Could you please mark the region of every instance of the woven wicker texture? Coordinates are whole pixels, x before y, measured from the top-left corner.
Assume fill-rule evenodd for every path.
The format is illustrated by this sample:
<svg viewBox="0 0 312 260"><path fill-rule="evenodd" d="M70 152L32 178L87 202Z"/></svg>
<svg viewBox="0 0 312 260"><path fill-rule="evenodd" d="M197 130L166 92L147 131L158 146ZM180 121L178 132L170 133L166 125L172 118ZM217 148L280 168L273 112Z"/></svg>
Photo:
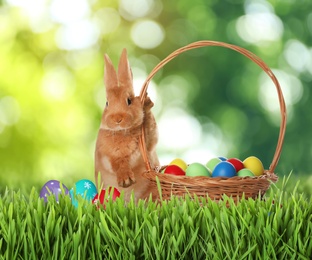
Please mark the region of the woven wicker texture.
<svg viewBox="0 0 312 260"><path fill-rule="evenodd" d="M148 160L145 141L144 132L143 127L140 142L140 147L143 158L146 164L146 171L143 175L156 185L156 179L157 177L161 185L162 195L162 199L170 199L171 195L182 196L186 194L201 196L207 196L216 200L221 199L223 194L233 197L235 200L243 196L244 193L245 198L255 198L260 195L264 195L272 182L276 182L278 178L274 173L281 154L286 127L286 107L282 91L279 83L273 72L261 59L251 52L241 47L222 42L210 41L197 41L174 51L159 63L151 72L143 84L140 95L142 104L146 95L149 83L157 72L162 69L165 65L176 57L185 52L193 49L211 46L216 46L231 49L243 55L259 66L271 79L277 92L281 115L279 136L277 142L276 148L269 169L264 171L263 175L255 177L242 177L222 178L178 176L160 173L157 169L152 169Z"/></svg>

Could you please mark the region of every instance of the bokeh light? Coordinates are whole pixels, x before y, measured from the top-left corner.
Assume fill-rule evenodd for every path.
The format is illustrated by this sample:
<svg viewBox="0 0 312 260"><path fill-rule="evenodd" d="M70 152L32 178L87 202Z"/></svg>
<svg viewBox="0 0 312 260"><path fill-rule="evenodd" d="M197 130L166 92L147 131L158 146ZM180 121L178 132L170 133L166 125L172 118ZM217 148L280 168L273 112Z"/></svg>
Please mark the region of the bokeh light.
<svg viewBox="0 0 312 260"><path fill-rule="evenodd" d="M245 9L246 15L241 16L237 19L236 28L239 35L244 41L257 45L260 45L265 43L279 40L283 34L283 23L279 17L274 14L272 6L268 2L264 1L245 1Z"/></svg>
<svg viewBox="0 0 312 260"><path fill-rule="evenodd" d="M90 47L96 44L98 40L100 32L98 28L95 23L94 23L89 20L81 20L74 23L66 24L59 28L56 34L56 42L59 48L68 50L75 49L82 49Z"/></svg>
<svg viewBox="0 0 312 260"><path fill-rule="evenodd" d="M101 34L105 35L113 32L117 29L120 24L121 20L119 13L115 9L111 8L103 8L97 11L96 11L93 18L98 26Z"/></svg>
<svg viewBox="0 0 312 260"><path fill-rule="evenodd" d="M71 24L89 17L91 12L88 1L86 0L68 0L64 1L60 0L54 0L51 2L50 9L51 17L54 22L66 25L67 24Z"/></svg>
<svg viewBox="0 0 312 260"><path fill-rule="evenodd" d="M286 42L284 54L285 58L288 63L293 69L299 73L306 71L306 70L312 72L311 66L312 64L312 54L311 50L308 49L308 47L299 41L294 39L293 39Z"/></svg>
<svg viewBox="0 0 312 260"><path fill-rule="evenodd" d="M161 136L160 141L160 146L166 149L178 150L185 150L197 145L200 141L202 137L201 127L198 121L192 116L183 110L176 108L171 108L164 112L162 116L159 121L159 128L165 130Z"/></svg>
<svg viewBox="0 0 312 260"><path fill-rule="evenodd" d="M156 17L157 16L161 13L162 7L162 2L158 0L134 0L130 1L126 0L121 0L120 2L119 11L123 18L130 21L134 20L138 18L142 18L148 16Z"/></svg>
<svg viewBox="0 0 312 260"><path fill-rule="evenodd" d="M163 27L162 29L161 25L154 21L150 20L142 20L137 22L133 25L133 26L131 30L131 37L134 43L139 47L145 49L151 49L156 47L161 44L165 37Z"/></svg>
<svg viewBox="0 0 312 260"><path fill-rule="evenodd" d="M294 105L301 100L303 93L303 87L301 82L294 76L282 71L278 70L274 70L273 72L278 79L282 89L289 117L288 119L289 123L291 121L292 111ZM275 87L272 82L270 78L268 78L266 74L263 73L260 77L259 82L260 80L259 100L264 109L268 111L272 121L274 124L279 125L280 120L278 120L280 117L280 105L278 101L277 94L275 90Z"/></svg>
<svg viewBox="0 0 312 260"><path fill-rule="evenodd" d="M75 80L72 74L65 68L60 67L56 67L46 72L43 78L42 85L42 93L44 97L48 100L52 99L59 100L65 100L71 97L73 94L75 90Z"/></svg>
<svg viewBox="0 0 312 260"><path fill-rule="evenodd" d="M10 96L5 96L0 99L0 131L1 133L3 129L3 127L12 125L18 122L20 115L20 108L18 103L16 99Z"/></svg>
<svg viewBox="0 0 312 260"><path fill-rule="evenodd" d="M280 39L283 33L283 25L280 19L276 15L268 13L261 13L259 14L248 14L241 17L237 20L237 31L241 38L247 42L255 44L260 45L268 41L276 41Z"/></svg>

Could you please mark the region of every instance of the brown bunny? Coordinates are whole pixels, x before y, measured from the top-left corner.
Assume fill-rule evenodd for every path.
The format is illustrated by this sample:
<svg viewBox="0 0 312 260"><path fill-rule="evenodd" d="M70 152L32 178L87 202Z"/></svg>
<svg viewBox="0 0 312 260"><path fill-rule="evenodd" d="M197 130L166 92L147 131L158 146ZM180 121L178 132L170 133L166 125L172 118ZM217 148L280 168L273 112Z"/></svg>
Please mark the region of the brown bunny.
<svg viewBox="0 0 312 260"><path fill-rule="evenodd" d="M139 137L141 134L142 123L144 125L147 153L152 168L160 165L155 151L158 138L157 126L151 110L154 104L147 96L143 105L141 104L140 97L134 95L132 72L128 61L126 48L121 55L118 67L118 76L108 55L105 55L104 81L106 88L106 106L103 113L100 127L96 143L95 158L95 178L97 183L99 172L101 175L101 184L105 189L109 186L113 186L124 192L125 201L129 201L132 191L134 192L135 200L148 198L151 193L155 196L156 189L152 187L149 181L142 176L143 172L147 170L139 148Z"/></svg>

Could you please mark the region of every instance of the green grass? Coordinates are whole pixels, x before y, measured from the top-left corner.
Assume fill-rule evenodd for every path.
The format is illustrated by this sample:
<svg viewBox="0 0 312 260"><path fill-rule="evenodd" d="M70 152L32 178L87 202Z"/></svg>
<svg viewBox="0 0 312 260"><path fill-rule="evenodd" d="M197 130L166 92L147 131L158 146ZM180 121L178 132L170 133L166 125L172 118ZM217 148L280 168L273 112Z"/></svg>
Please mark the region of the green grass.
<svg viewBox="0 0 312 260"><path fill-rule="evenodd" d="M303 183L293 182L285 178L280 180L278 186L272 185L265 199L248 200L242 199L236 206L231 198L224 197L224 201L217 203L209 199L197 198L195 200L174 198L157 204L151 201L145 203L141 201L137 206L132 201L126 206L122 199L107 203L106 208L97 210L93 204L81 202L77 209L73 207L69 197L65 197L57 204L51 196L47 205L39 198L38 190L34 188L28 193L6 189L1 195L0 202L0 259L186 259L310 259L312 255L312 210L310 182L308 176Z"/></svg>

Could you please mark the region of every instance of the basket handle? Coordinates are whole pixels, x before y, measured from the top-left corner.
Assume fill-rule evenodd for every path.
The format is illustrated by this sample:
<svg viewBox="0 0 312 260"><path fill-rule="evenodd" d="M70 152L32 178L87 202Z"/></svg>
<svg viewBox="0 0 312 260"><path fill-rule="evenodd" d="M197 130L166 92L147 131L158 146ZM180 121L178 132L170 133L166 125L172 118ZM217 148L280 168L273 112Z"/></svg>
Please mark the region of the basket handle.
<svg viewBox="0 0 312 260"><path fill-rule="evenodd" d="M194 49L209 46L218 46L228 48L240 53L248 58L259 66L271 79L275 85L278 96L279 101L281 118L279 135L275 152L271 163L268 172L273 174L276 167L280 157L286 128L286 108L284 99L282 91L279 83L277 79L269 67L265 63L265 62L251 52L241 47L234 45L222 42L204 40L206 41L197 41L185 46L178 49L173 52L164 59L152 70L143 84L140 94L142 105L144 102L148 86L150 82L156 73L165 65L176 57L185 52ZM142 125L142 133L140 137L140 149L148 171L152 171L147 154L145 141L144 130Z"/></svg>

